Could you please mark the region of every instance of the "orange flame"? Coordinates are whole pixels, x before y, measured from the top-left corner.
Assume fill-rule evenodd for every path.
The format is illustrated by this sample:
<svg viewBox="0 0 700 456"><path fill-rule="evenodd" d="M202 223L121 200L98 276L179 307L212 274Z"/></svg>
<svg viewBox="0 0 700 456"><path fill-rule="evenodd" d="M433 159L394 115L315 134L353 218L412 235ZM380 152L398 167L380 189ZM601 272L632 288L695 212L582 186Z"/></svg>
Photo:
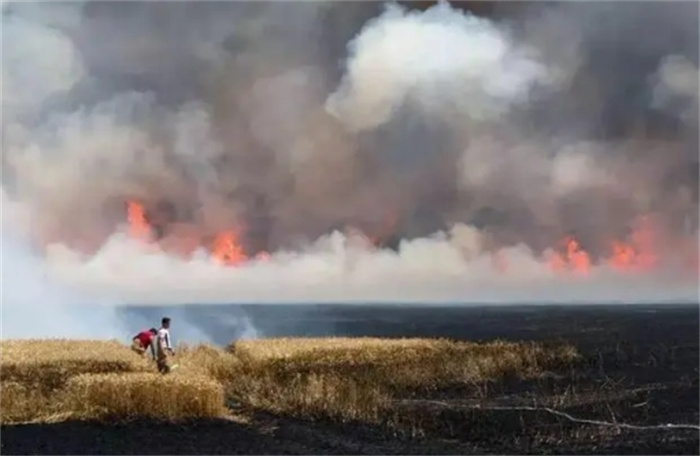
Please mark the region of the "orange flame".
<svg viewBox="0 0 700 456"><path fill-rule="evenodd" d="M213 243L212 254L213 258L222 264L234 266L240 264L248 259L238 241L236 234L231 231L225 231L217 235Z"/></svg>
<svg viewBox="0 0 700 456"><path fill-rule="evenodd" d="M613 243L612 255L608 262L611 267L620 271L633 271L646 270L652 268L656 262L656 257L652 253L641 251L633 245L617 241Z"/></svg>
<svg viewBox="0 0 700 456"><path fill-rule="evenodd" d="M634 229L627 242L616 240L612 242L610 254L604 261L613 268L622 271L639 271L654 268L658 262L658 257L655 253L656 243L655 233L649 217L641 217L636 221ZM591 258L574 237L568 237L563 240L559 249L553 253L549 259L549 266L556 271L571 271L582 274L589 274L591 267ZM237 234L233 231L223 231L216 236L210 250L213 259L227 266L235 266L249 260L239 242ZM135 200L129 200L127 204L128 235L138 241L150 243L153 239L152 227L147 218L144 205ZM169 250L179 250L182 256L189 256L199 243L196 233L181 233L174 237L168 245L157 246ZM493 267L501 272L507 272L508 262L502 251L497 251L492 255ZM687 259L687 266L698 275L700 267L697 249ZM356 236L366 240L376 246L379 242L379 237L367 237L359 231L349 228L350 233L357 231ZM269 252L261 251L254 256L255 260L265 261L270 258Z"/></svg>
<svg viewBox="0 0 700 456"><path fill-rule="evenodd" d="M603 261L618 271L631 272L638 272L653 269L658 265L659 258L656 252L659 246L657 236L652 218L648 216L642 216L635 221L632 232L627 241L615 240L611 243L611 249L609 254ZM577 240L570 237L564 240L565 253L557 252L550 259L550 265L556 271L569 270L586 273L590 270L591 264L590 257L586 251L581 248Z"/></svg>
<svg viewBox="0 0 700 456"><path fill-rule="evenodd" d="M567 257L572 266L573 270L584 273L588 273L590 269L591 263L590 258L587 252L583 250L575 239L570 239L567 245Z"/></svg>
<svg viewBox="0 0 700 456"><path fill-rule="evenodd" d="M249 259L242 248L234 231L225 231L218 234L213 241L210 251L213 259L227 266L235 266ZM200 243L197 234L181 226L167 237L159 240L156 248L163 249L172 253L176 253L185 258L190 257ZM152 227L147 219L144 205L137 201L131 199L127 204L127 219L129 227L128 232L130 237L137 240L150 243L153 239ZM265 261L270 257L269 253L264 251L259 253L254 257L258 260Z"/></svg>
<svg viewBox="0 0 700 456"><path fill-rule="evenodd" d="M653 268L657 265L658 259L657 255L654 253L655 239L653 228L649 217L643 217L638 219L634 230L630 236L630 242L626 243L618 241L613 242L612 249L612 255L608 260L608 264L612 267L620 271L635 271L648 270Z"/></svg>
<svg viewBox="0 0 700 456"><path fill-rule="evenodd" d="M591 262L589 254L583 249L581 247L577 240L572 237L564 238L565 253L555 252L550 259L550 267L556 271L570 270L582 274L587 274L590 272Z"/></svg>
<svg viewBox="0 0 700 456"><path fill-rule="evenodd" d="M612 247L612 256L609 260L609 264L616 269L625 269L631 266L635 262L636 253L633 247L620 241L614 241Z"/></svg>
<svg viewBox="0 0 700 456"><path fill-rule="evenodd" d="M139 202L131 200L127 202L127 218L129 226L129 235L134 239L146 242L150 240L152 232L151 227L146 218L144 206Z"/></svg>

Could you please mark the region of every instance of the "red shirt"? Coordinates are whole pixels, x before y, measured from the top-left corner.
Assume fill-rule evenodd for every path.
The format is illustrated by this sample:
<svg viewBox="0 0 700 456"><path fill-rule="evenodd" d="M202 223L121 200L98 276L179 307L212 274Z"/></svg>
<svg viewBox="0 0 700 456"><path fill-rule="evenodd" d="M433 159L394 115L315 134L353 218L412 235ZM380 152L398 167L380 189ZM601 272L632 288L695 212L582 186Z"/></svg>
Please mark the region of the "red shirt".
<svg viewBox="0 0 700 456"><path fill-rule="evenodd" d="M137 338L140 342L142 346L142 347L147 348L149 347L153 340L154 336L150 331L142 331L134 338Z"/></svg>

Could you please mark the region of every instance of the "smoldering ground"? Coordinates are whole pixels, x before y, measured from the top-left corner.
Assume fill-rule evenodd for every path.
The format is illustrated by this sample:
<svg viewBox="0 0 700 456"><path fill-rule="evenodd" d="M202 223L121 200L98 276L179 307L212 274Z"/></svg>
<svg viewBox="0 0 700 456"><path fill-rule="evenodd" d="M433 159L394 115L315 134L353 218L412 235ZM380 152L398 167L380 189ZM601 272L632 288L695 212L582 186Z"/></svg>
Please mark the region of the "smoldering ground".
<svg viewBox="0 0 700 456"><path fill-rule="evenodd" d="M80 289L85 296L142 302L368 300L697 299L697 242L698 196L697 131L698 5L691 3L627 3L500 5L471 16L469 3L435 5L421 12L408 6L339 2L207 2L73 3L13 4L3 6L3 231L12 230L34 249L51 279ZM639 277L616 273L605 261L615 240L629 240L640 220L653 220L653 249L660 267ZM551 270L544 258L566 235L573 235L590 256L593 266L586 278ZM266 250L272 256L232 268L212 263L207 250L213 234L232 229L249 256ZM125 235L125 201L141 201L158 241L145 246ZM5 266L16 260L4 250ZM364 235L349 235L351 226Z"/></svg>

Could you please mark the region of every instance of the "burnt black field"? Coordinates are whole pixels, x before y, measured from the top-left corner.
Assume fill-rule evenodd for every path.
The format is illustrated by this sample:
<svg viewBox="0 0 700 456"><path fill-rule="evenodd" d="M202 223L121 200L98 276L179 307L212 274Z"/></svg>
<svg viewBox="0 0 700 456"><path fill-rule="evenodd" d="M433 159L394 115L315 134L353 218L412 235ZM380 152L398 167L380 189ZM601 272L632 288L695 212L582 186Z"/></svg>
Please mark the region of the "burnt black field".
<svg viewBox="0 0 700 456"><path fill-rule="evenodd" d="M417 337L448 338L462 340L546 340L561 339L586 346L596 345L602 342L629 344L656 342L662 344L678 344L697 347L700 324L700 307L696 304L481 304L441 304L289 304L273 305L251 304L229 305L133 306L122 308L118 314L124 323L158 326L161 316L170 316L173 320L172 338L180 340L201 340L207 337L211 343L223 346L238 338L251 336L250 327L254 328L258 337Z"/></svg>
<svg viewBox="0 0 700 456"><path fill-rule="evenodd" d="M76 422L2 427L3 454L438 454L699 454L698 429L658 428L668 423L696 425L700 424L698 382L700 311L697 304L479 305L194 305L174 307L133 306L120 310L119 317L130 324L156 325L163 314L173 318L172 334L175 342L201 340L205 333L212 344L225 345L238 338L251 335L249 327L255 327L259 337L304 336L441 337L475 341L502 340L567 341L575 345L584 358L577 367L534 381L508 381L475 391L455 391L409 405L397 412L420 418L422 429L387 430L355 423L310 422L255 413L248 423L200 422L172 426L153 423L94 424ZM569 418L542 410L517 409L551 403L552 398L560 398L556 411L568 414ZM579 420L596 420L603 423L586 423Z"/></svg>

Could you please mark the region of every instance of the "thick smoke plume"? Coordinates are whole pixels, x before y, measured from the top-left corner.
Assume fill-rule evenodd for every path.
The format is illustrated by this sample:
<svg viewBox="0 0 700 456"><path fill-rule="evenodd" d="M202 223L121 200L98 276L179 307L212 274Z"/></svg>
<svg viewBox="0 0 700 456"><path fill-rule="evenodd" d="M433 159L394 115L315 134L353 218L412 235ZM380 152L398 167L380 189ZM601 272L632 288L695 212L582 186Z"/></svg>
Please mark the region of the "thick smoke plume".
<svg viewBox="0 0 700 456"><path fill-rule="evenodd" d="M469 13L470 4L438 4L424 11L367 3L315 2L291 3L166 3L56 3L2 5L3 329L29 327L23 316L76 303L73 292L106 312L123 303L342 301L529 301L697 299L698 169L698 4L538 4L508 8L502 5L479 17ZM221 233L228 233L228 245L250 260L228 267L212 258ZM134 236L126 208L142 208L148 240ZM56 311L84 326L95 326L85 312Z"/></svg>
<svg viewBox="0 0 700 456"><path fill-rule="evenodd" d="M338 92L329 98L329 110L340 117L348 127L362 130L373 129L387 122L395 111L405 104L413 103L430 115L449 114L453 116L462 114L465 119L497 119L507 113L512 104L527 101L528 90L534 83L547 77L547 69L528 54L527 49L520 49L506 32L487 19L457 13L445 2L423 12L409 13L397 6L391 6L381 15L367 24L349 46L351 54L347 67L347 73Z"/></svg>

